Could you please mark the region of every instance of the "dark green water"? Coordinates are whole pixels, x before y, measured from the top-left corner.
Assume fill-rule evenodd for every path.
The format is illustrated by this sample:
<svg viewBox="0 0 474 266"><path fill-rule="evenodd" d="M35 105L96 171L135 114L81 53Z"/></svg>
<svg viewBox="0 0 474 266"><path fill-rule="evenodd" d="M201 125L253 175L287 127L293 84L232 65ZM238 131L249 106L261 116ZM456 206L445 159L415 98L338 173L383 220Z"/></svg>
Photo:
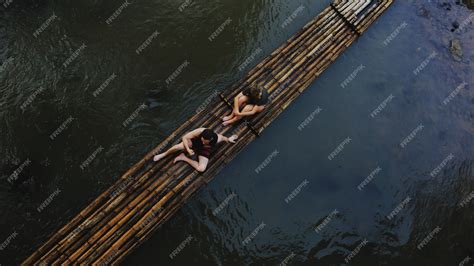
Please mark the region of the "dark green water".
<svg viewBox="0 0 474 266"><path fill-rule="evenodd" d="M350 262L355 265L457 265L469 256L474 258L473 202L468 195L474 190L472 166L474 101L473 84L474 40L472 12L452 1L398 1L305 92L305 93L254 142L150 239L125 261L125 265L274 265L288 258L288 265L343 265L347 256L367 240ZM222 90L232 84L322 10L331 1L193 1L180 12L181 1L146 1L125 3L110 1L15 1L0 9L0 144L2 172L0 183L0 246L10 240L0 252L0 265L16 265L145 154L190 116L216 90ZM455 61L449 49L451 39L459 39L463 50L462 61ZM29 162L13 187L7 179L24 161ZM211 42L207 39L228 17L232 22ZM192 239L173 260L168 256L190 235ZM347 138L351 139L332 161L327 157ZM186 61L183 71L168 84L165 80ZM264 226L248 244L241 243L263 222ZM377 168L380 169L360 191L357 186ZM242 72L238 69L249 56L261 50ZM255 169L270 155L272 162L256 174ZM370 114L387 98L386 105L373 119ZM340 86L358 67L357 76L346 86ZM387 218L408 196L409 200L391 219ZM121 6L121 12L109 25L105 22ZM227 203L216 216L212 212L227 198ZM302 189L288 202L284 201L298 186ZM399 144L413 132L413 136L403 149ZM287 27L281 27L293 13L296 17ZM431 233L432 237L421 249L417 248ZM51 202L43 208L39 205L52 195ZM150 44L136 52L148 38ZM339 213L324 221L335 209ZM313 113L306 126L299 126ZM460 24L459 30L453 29L455 20ZM128 124L127 119L135 113L136 117ZM393 40L383 43L395 31ZM451 95L447 104L442 103Z"/></svg>

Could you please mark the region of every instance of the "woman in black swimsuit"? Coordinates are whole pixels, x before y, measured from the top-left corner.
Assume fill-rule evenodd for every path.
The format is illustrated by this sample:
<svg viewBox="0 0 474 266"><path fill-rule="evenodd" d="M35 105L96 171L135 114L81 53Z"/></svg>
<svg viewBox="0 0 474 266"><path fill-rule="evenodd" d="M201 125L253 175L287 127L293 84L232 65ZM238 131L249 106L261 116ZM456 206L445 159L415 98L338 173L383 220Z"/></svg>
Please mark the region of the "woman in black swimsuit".
<svg viewBox="0 0 474 266"><path fill-rule="evenodd" d="M217 145L222 142L232 143L236 143L237 136L235 135L228 138L209 129L205 128L199 128L185 134L182 138L182 142L174 146L162 153L154 156L153 160L158 161L170 154L180 151L186 151L189 156L197 155L197 161L187 157L183 152L174 159L174 163L181 161L187 162L199 172L203 172L206 170L209 160L214 152Z"/></svg>
<svg viewBox="0 0 474 266"><path fill-rule="evenodd" d="M234 107L231 114L223 118L223 125L226 126L232 124L241 119L245 116L251 116L264 110L264 108L268 101L268 93L266 89L254 83L248 88L238 94L234 99Z"/></svg>
<svg viewBox="0 0 474 266"><path fill-rule="evenodd" d="M201 133L199 137L195 137L191 139L191 144L190 148L199 156L203 156L209 159L214 151L215 147L216 146L218 137L217 134L212 131L208 129L206 129Z"/></svg>

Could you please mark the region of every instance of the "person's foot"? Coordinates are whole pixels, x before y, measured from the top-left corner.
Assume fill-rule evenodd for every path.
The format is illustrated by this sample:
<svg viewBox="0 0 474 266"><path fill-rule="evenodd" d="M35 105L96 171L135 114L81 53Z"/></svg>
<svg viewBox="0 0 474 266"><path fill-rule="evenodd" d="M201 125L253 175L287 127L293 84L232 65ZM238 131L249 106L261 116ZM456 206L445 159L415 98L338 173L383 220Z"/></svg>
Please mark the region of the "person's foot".
<svg viewBox="0 0 474 266"><path fill-rule="evenodd" d="M176 162L183 161L185 159L186 155L183 153L182 153L176 157L173 162L174 163L178 163Z"/></svg>
<svg viewBox="0 0 474 266"><path fill-rule="evenodd" d="M232 117L232 113L231 115L225 116L224 116L222 120L225 122L226 121L230 120Z"/></svg>
<svg viewBox="0 0 474 266"><path fill-rule="evenodd" d="M161 160L164 156L164 154L157 154L159 155L155 155L153 158L153 161L157 162L157 161Z"/></svg>
<svg viewBox="0 0 474 266"><path fill-rule="evenodd" d="M227 126L231 124L231 123L228 119L226 122L225 120L222 124L223 126Z"/></svg>

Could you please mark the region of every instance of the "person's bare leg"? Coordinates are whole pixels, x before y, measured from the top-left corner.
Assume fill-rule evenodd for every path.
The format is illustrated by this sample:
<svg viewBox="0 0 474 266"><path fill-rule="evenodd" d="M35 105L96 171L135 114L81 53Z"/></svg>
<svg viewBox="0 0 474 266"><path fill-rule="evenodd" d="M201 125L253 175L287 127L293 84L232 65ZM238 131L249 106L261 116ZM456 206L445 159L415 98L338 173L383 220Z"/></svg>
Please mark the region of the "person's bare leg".
<svg viewBox="0 0 474 266"><path fill-rule="evenodd" d="M223 120L224 122L229 120L235 117L236 115L232 109L232 112L228 115L223 117ZM241 108L244 103L245 100L248 100L244 97L240 97L238 101L239 101L239 108Z"/></svg>
<svg viewBox="0 0 474 266"><path fill-rule="evenodd" d="M175 145L171 147L171 148L164 152L160 154L156 155L153 157L153 161L157 162L158 161L162 159L170 154L175 153L175 152L184 150L185 148L182 142L180 143Z"/></svg>
<svg viewBox="0 0 474 266"><path fill-rule="evenodd" d="M236 115L231 119L223 122L223 126L227 126L232 124L241 119L241 116Z"/></svg>
<svg viewBox="0 0 474 266"><path fill-rule="evenodd" d="M243 116L236 115L231 119L223 122L224 127L225 126L227 126L236 122L243 118L241 117ZM246 105L242 110L241 112L245 112L250 111L254 108L253 107L252 105Z"/></svg>
<svg viewBox="0 0 474 266"><path fill-rule="evenodd" d="M230 114L226 116L224 116L222 120L225 122L226 121L232 119L235 115L233 111L233 109Z"/></svg>
<svg viewBox="0 0 474 266"><path fill-rule="evenodd" d="M208 158L207 158L203 156L198 156L199 161L196 161L189 158L183 153L182 153L176 157L173 162L175 163L181 161L183 161L187 163L200 172L204 172L206 170L208 162Z"/></svg>

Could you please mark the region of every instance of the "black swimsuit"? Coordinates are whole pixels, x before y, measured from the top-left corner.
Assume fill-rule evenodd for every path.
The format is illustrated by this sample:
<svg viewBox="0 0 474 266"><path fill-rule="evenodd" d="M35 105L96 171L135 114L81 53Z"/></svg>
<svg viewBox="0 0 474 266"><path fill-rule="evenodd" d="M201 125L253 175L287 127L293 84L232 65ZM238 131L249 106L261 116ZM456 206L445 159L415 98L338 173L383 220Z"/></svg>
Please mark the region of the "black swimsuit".
<svg viewBox="0 0 474 266"><path fill-rule="evenodd" d="M200 137L196 137L191 139L192 144L192 148L198 156L202 156L208 158L208 160L211 156L213 152L213 147L210 145L204 145L201 140Z"/></svg>

